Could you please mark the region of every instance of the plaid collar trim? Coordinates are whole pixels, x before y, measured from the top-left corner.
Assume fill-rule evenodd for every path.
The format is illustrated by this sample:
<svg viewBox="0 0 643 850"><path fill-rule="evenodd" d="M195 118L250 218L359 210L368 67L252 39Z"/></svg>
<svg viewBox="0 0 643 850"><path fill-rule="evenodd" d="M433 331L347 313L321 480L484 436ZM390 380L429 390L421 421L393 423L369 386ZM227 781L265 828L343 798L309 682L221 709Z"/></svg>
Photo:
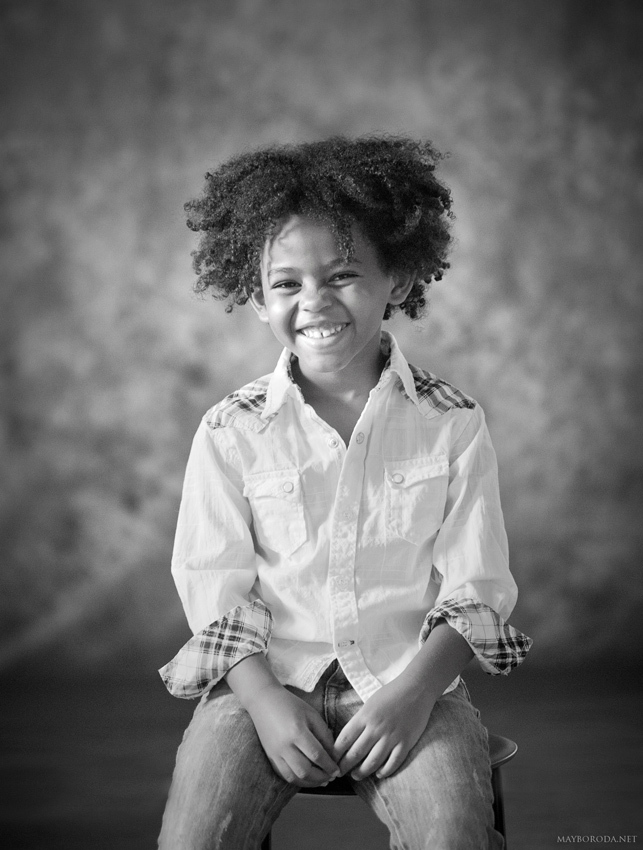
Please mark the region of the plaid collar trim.
<svg viewBox="0 0 643 850"><path fill-rule="evenodd" d="M414 404L423 415L431 417L448 411L455 408L464 408L473 409L476 405L475 401L450 384L431 373L420 369L408 363L394 337L389 332L382 332L382 352L390 358L382 374L381 385L390 378L391 374L396 374L400 390L405 398Z"/></svg>

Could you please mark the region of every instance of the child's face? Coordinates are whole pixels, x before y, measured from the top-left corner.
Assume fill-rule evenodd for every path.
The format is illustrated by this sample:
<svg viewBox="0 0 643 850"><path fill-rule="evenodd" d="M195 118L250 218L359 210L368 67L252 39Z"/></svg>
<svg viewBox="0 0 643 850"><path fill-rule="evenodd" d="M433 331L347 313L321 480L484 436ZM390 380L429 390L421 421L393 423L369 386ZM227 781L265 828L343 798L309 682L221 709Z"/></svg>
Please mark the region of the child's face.
<svg viewBox="0 0 643 850"><path fill-rule="evenodd" d="M353 232L355 249L353 258L348 263L340 257L333 233L326 225L305 217L292 216L272 241L266 243L261 264L261 288L253 293L251 300L261 320L268 323L277 339L298 358L300 371L310 380L328 378L328 373L342 373L359 381L361 371L370 376L379 365L381 323L387 304L401 304L412 287L412 279L395 277L382 271L373 245L355 228Z"/></svg>

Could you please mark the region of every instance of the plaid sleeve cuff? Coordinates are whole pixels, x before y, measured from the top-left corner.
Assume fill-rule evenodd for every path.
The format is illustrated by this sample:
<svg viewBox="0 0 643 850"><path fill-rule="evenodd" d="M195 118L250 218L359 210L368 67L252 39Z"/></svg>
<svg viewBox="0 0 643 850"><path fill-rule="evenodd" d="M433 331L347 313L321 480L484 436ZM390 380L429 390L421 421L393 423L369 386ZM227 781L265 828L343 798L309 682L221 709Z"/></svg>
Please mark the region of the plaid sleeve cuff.
<svg viewBox="0 0 643 850"><path fill-rule="evenodd" d="M246 656L267 650L272 626L272 615L263 602L257 600L246 606L238 606L191 638L170 662L159 670L162 679L170 693L177 697L188 699L199 697L214 684L220 680L231 667Z"/></svg>
<svg viewBox="0 0 643 850"><path fill-rule="evenodd" d="M443 619L466 639L474 652L483 670L492 675L506 675L523 661L532 644L532 640L509 625L490 607L473 599L447 599L427 614L420 633L420 646L424 643L439 619Z"/></svg>

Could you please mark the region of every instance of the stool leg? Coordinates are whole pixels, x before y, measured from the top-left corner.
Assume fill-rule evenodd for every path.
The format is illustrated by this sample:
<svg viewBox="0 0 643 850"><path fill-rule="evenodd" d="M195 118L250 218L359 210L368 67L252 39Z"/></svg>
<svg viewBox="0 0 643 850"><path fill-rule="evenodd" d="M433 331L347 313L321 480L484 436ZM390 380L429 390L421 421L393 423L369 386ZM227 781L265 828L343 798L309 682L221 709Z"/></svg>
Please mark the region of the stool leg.
<svg viewBox="0 0 643 850"><path fill-rule="evenodd" d="M505 837L505 826L504 805L502 785L500 768L496 768L492 770L492 788L494 799L493 803L494 819L494 828ZM505 850L507 846L505 838Z"/></svg>
<svg viewBox="0 0 643 850"><path fill-rule="evenodd" d="M272 850L271 832L269 831L263 841L261 845L261 850Z"/></svg>

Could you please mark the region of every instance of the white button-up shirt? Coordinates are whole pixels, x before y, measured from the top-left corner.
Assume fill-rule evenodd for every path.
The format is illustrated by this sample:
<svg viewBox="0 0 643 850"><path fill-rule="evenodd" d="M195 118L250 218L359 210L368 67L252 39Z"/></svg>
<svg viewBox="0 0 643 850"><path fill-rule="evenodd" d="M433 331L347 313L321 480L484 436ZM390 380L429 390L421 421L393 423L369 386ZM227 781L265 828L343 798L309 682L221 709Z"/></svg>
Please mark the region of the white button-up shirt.
<svg viewBox="0 0 643 850"><path fill-rule="evenodd" d="M372 391L348 444L305 401L290 372L291 353L284 351L274 373L243 388L208 411L195 437L187 469L171 569L194 637L160 673L175 696L198 696L225 674L230 666L252 652L263 651L280 682L311 691L329 662L336 658L363 701L403 671L437 620L443 617L468 640L487 672L507 672L524 658L531 641L504 622L515 604L517 589L508 567L507 544L499 499L496 460L480 406L444 381L408 365L392 336L383 333L383 349L391 356L377 386Z"/></svg>

